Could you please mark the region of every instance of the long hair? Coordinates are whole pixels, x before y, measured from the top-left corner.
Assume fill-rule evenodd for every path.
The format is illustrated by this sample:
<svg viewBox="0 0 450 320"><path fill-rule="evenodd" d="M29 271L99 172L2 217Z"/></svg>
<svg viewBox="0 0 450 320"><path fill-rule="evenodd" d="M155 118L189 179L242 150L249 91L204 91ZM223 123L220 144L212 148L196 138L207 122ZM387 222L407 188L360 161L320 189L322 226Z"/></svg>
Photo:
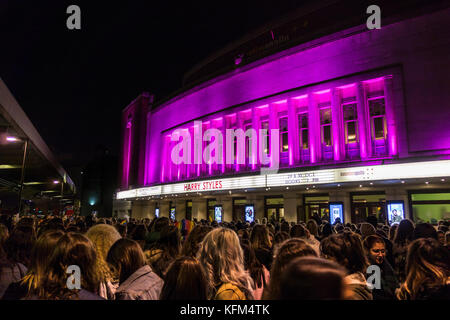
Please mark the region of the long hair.
<svg viewBox="0 0 450 320"><path fill-rule="evenodd" d="M210 290L205 272L198 260L192 257L180 257L171 264L166 275L163 287L160 296L160 300L207 300Z"/></svg>
<svg viewBox="0 0 450 320"><path fill-rule="evenodd" d="M81 288L96 294L100 284L100 274L96 267L97 255L93 244L87 237L81 234L69 232L62 236L57 242L55 250L50 258L46 272L46 278L43 282L43 286L36 291L29 292L31 294L36 293L40 299L52 300L67 299L72 297L78 293L76 290L71 290L67 288L67 281L68 275L66 272L68 267L72 265L78 265L81 271Z"/></svg>
<svg viewBox="0 0 450 320"><path fill-rule="evenodd" d="M109 281L113 282L115 278L110 268L106 262L106 258L109 250L114 243L121 238L120 234L113 226L105 224L98 224L91 227L85 234L93 243L97 253L97 267L100 272L101 277L102 281Z"/></svg>
<svg viewBox="0 0 450 320"><path fill-rule="evenodd" d="M255 250L258 249L264 248L265 249L271 249L272 245L270 239L269 230L266 225L262 225L256 224L252 229L250 236L250 241L252 246Z"/></svg>
<svg viewBox="0 0 450 320"><path fill-rule="evenodd" d="M413 222L409 219L405 219L401 221L400 222L396 230L393 243L398 246L404 246L406 245L413 240L414 231L415 227Z"/></svg>
<svg viewBox="0 0 450 320"><path fill-rule="evenodd" d="M249 274L245 270L244 265L243 252L239 242L239 239L236 233L229 229L220 227L213 230L207 234L202 242L200 249L197 255L198 259L205 268L206 273L210 288L215 288L225 283L233 284L243 290L249 299L253 299L252 291L253 287L253 282Z"/></svg>
<svg viewBox="0 0 450 320"><path fill-rule="evenodd" d="M355 233L347 231L339 234L334 234L322 240L320 245L320 249L324 257L334 260L346 268L349 272L349 274L357 273L359 272L365 274L367 268L369 264L362 245L361 236Z"/></svg>
<svg viewBox="0 0 450 320"><path fill-rule="evenodd" d="M315 250L303 240L298 238L292 238L294 239L289 239L280 244L278 248L275 253L275 257L274 262L270 271L270 281L268 286L264 288L263 299L271 299L274 297L278 297L280 289L280 280L283 273L286 267L290 262L296 258L301 257L308 256L317 257L317 254Z"/></svg>
<svg viewBox="0 0 450 320"><path fill-rule="evenodd" d="M318 231L318 226L316 221L312 219L309 219L306 224L306 228L307 228L311 235L315 236L317 238L319 236Z"/></svg>
<svg viewBox="0 0 450 320"><path fill-rule="evenodd" d="M16 226L11 233L8 239L5 241L4 246L8 259L13 263L20 263L29 268L31 261L30 259L31 251L36 240L36 234L34 228L30 226Z"/></svg>
<svg viewBox="0 0 450 320"><path fill-rule="evenodd" d="M144 254L140 245L136 241L126 238L122 238L115 242L111 247L107 255L106 261L108 262L114 271L118 276L120 285L131 276L135 272L139 269L147 264L145 258Z"/></svg>
<svg viewBox="0 0 450 320"><path fill-rule="evenodd" d="M440 245L437 240L429 238L421 238L414 241L409 245L406 262L406 280L401 286L397 293L397 298L401 300L420 298L420 293L427 289L442 286L449 283L450 271L450 257L448 249Z"/></svg>
<svg viewBox="0 0 450 320"><path fill-rule="evenodd" d="M184 243L181 252L182 256L195 257L199 249L200 245L206 234L210 232L213 228L209 226L203 225L196 225L189 234Z"/></svg>
<svg viewBox="0 0 450 320"><path fill-rule="evenodd" d="M260 288L262 285L266 286L266 280L264 277L263 266L256 257L255 253L248 240L241 240L241 246L243 250L244 258L244 267L249 273L254 282L256 287Z"/></svg>
<svg viewBox="0 0 450 320"><path fill-rule="evenodd" d="M60 231L49 231L43 234L38 238L33 247L31 253L31 263L26 275L20 282L27 287L28 292L37 290L42 287L43 282L46 277L46 271L48 267L50 257L54 251L59 240L65 233L59 230Z"/></svg>

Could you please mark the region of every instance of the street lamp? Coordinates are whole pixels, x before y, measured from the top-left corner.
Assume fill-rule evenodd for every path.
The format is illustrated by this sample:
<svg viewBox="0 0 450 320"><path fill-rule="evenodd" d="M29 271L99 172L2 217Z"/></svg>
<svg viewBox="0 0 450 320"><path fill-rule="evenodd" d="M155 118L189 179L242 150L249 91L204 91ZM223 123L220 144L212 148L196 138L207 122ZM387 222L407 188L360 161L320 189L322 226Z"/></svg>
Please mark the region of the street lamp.
<svg viewBox="0 0 450 320"><path fill-rule="evenodd" d="M9 142L14 142L23 141L24 143L24 148L22 160L21 173L20 185L18 198L19 200L19 208L18 212L20 216L22 205L22 196L24 180L24 174L26 158L27 154L28 144L28 138L23 139L23 140L13 136L7 136L6 139Z"/></svg>

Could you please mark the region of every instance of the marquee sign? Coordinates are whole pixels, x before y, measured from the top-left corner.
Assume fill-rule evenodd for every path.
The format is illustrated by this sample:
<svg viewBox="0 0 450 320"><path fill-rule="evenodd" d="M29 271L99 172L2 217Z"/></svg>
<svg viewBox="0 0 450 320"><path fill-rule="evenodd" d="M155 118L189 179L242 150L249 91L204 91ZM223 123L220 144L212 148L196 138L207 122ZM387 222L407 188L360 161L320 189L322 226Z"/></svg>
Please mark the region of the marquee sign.
<svg viewBox="0 0 450 320"><path fill-rule="evenodd" d="M142 197L210 191L273 187L318 184L336 183L345 182L359 182L377 180L443 177L450 176L450 160L441 160L439 161L418 162L410 163L381 165L365 166L345 168L308 171L284 173L220 179L207 180L183 183L169 184L123 191L117 193L117 199L129 199Z"/></svg>

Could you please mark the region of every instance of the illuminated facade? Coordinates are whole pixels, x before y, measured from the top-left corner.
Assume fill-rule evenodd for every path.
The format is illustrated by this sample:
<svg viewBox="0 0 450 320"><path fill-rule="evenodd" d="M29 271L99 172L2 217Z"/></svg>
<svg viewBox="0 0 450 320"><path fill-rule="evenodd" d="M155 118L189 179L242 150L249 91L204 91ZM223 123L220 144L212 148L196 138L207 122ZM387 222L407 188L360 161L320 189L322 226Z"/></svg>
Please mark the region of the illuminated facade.
<svg viewBox="0 0 450 320"><path fill-rule="evenodd" d="M450 53L449 36L450 8L385 24L380 30L369 30L363 25L339 31L273 54L201 83L159 104L153 104L153 96L143 93L123 111L121 182L117 198L127 202L133 216L153 216L156 207L167 217L171 207L176 208L176 218L205 218L211 215L212 208L219 203L223 208L225 220L241 219L244 204L254 204L257 218L274 215L293 221L309 219L314 212L324 215L331 201L341 201L344 205L345 221L362 222L368 214L382 215L387 201L400 200L405 203L406 216L418 220L450 218L450 172L439 169L439 165L447 166L450 158L450 68L448 57ZM178 130L188 132L193 138L196 133L195 121L201 121L202 132L212 128L219 130L225 136L226 129L279 129L280 172L261 176L261 164L254 149L261 145L252 139L269 139L263 136L245 137L243 149L235 151L236 157L242 151L245 164L194 164L195 139L190 140L191 164L174 164L170 154L178 141L171 141L172 134ZM442 204L439 208L423 209L421 201L429 201L428 206ZM204 151L210 142L202 141L200 148ZM419 200L422 193L429 195L427 200ZM223 159L228 156L223 148ZM267 154L275 151L268 147ZM395 167L407 163L408 167Z"/></svg>

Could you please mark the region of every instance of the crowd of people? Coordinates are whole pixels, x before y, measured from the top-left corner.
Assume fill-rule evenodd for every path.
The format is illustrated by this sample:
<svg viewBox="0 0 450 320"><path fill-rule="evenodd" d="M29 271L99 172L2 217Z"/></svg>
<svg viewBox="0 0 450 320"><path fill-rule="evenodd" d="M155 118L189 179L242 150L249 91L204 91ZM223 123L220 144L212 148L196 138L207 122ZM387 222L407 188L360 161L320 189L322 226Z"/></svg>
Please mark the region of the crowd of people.
<svg viewBox="0 0 450 320"><path fill-rule="evenodd" d="M192 228L185 228L186 222L175 222L166 217L152 219L130 219L83 217L23 217L16 222L9 216L0 216L0 297L4 300L60 300L64 299L101 300L280 300L288 299L305 300L408 300L450 299L450 234L448 221L440 221L437 226L425 223L416 223L406 219L390 226L371 220L357 224L310 220L296 223L269 221L265 218L254 222L220 222L194 219ZM81 289L68 285L76 283L76 278L68 270L69 266L79 266ZM369 266L379 266L379 285L370 282Z"/></svg>

